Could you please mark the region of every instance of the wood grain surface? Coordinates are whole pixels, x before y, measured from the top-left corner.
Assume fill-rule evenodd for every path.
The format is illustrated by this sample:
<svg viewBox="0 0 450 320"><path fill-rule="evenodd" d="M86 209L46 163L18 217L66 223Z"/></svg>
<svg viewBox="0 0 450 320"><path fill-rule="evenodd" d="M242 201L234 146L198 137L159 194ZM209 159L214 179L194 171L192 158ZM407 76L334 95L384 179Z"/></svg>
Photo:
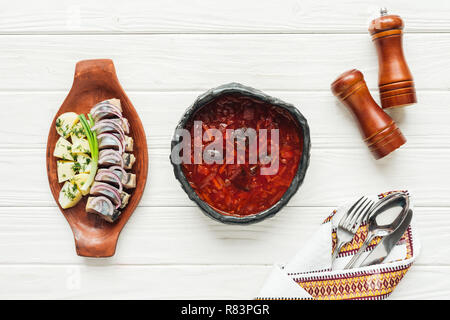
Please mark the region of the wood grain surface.
<svg viewBox="0 0 450 320"><path fill-rule="evenodd" d="M254 298L274 263L284 263L307 241L314 229L333 208L364 193L376 193L392 189L407 188L412 193L422 250L418 260L392 295L392 299L425 299L450 298L450 214L450 107L450 1L383 0L390 13L401 15L405 22L403 49L415 81L418 103L409 109L387 110L409 142L383 160L374 160L364 144L350 113L331 93L329 86L340 73L353 68L361 69L373 97L379 103L377 54L367 30L370 21L379 14L380 1L326 0L195 1L137 0L130 3L117 0L81 1L44 0L37 2L19 0L2 3L0 18L0 172L3 179L0 185L0 298L82 298L87 299L112 298ZM168 159L173 128L186 108L205 90L232 81L249 85L297 106L307 119L311 130L311 163L304 183L287 207L273 219L251 226L226 226L208 219L188 199L175 180ZM71 87L76 61L97 58L113 58L119 79L142 121L148 139L149 179L140 204L123 229L114 257L103 259L82 258L75 254L71 229L57 207L49 189L45 164L49 126Z"/></svg>
<svg viewBox="0 0 450 320"><path fill-rule="evenodd" d="M249 1L231 0L224 2L219 0L190 2L182 2L174 0L134 0L132 7L127 2L100 0L96 1L52 0L45 0L23 4L24 0L4 3L0 21L0 30L7 34L39 34L46 33L50 34L121 33L175 33L296 33L367 33L368 22L379 15L380 5L386 6L390 12L400 13L408 22L408 32L448 32L450 28L450 3L446 0L413 1L409 0L370 0L359 1L349 0L342 0L338 3L334 0L284 0L280 3L269 0Z"/></svg>
<svg viewBox="0 0 450 320"><path fill-rule="evenodd" d="M403 135L393 119L385 112L380 107L373 98L368 89L362 73L356 69L352 69L343 73L331 85L331 89L334 95L353 113L355 121L360 129L363 140L371 152L375 159L383 158L406 143L406 139Z"/></svg>
<svg viewBox="0 0 450 320"><path fill-rule="evenodd" d="M319 90L329 92L330 83L341 73L354 67L364 73L369 89L378 89L378 67L376 51L368 33L361 34L185 34L155 35L151 34L109 35L0 35L2 46L0 53L0 72L9 76L0 78L0 89L5 90L21 90L43 91L56 90L67 91L73 81L66 75L73 74L73 65L80 60L102 57L111 58L117 67L118 78L126 91L204 91L225 83L237 82L266 91L278 90L301 91ZM408 34L405 29L404 48L417 89L449 89L450 77L435 76L450 68L447 50L450 46L450 33Z"/></svg>

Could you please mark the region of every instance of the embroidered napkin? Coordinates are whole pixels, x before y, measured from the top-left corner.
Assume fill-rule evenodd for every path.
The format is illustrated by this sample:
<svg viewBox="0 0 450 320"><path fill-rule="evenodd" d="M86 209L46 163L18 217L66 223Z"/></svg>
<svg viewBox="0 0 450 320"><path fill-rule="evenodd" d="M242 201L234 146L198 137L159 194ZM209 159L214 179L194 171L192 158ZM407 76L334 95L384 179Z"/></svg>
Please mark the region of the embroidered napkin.
<svg viewBox="0 0 450 320"><path fill-rule="evenodd" d="M352 241L344 246L332 265L331 254L336 243L336 228L341 218L354 202L352 202L335 210L328 216L308 242L293 258L290 262L284 265L275 265L271 273L267 279L256 299L306 299L329 300L362 299L375 300L387 298L393 291L417 257L420 250L420 244L415 233L414 216L407 230L382 264L352 269L343 269L364 242L368 230L367 221L363 222ZM371 252L381 239L377 237L371 243L362 256L360 262ZM397 191L393 191L370 197L375 201ZM413 209L412 199L410 199L410 208Z"/></svg>

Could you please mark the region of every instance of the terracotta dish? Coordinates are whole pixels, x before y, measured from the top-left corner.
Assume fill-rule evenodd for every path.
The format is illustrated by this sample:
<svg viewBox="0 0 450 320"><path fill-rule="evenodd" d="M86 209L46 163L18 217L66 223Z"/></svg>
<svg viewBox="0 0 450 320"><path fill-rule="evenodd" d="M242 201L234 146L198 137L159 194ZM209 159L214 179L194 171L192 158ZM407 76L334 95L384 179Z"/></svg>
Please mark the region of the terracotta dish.
<svg viewBox="0 0 450 320"><path fill-rule="evenodd" d="M46 158L48 179L52 194L61 211L67 220L73 232L77 255L91 257L108 257L114 255L119 234L139 203L145 187L148 169L148 154L146 136L140 119L132 104L119 83L112 60L106 59L99 60L85 60L77 63L72 88L55 116L50 128L47 144ZM111 98L119 98L123 109L123 115L128 119L130 126L130 135L134 141L134 152L136 160L132 170L136 175L136 187L132 192L129 202L118 219L113 223L109 223L97 216L86 212L86 196L75 206L68 209L62 209L58 202L59 193L62 186L58 181L57 172L57 160L52 154L59 136L55 129L55 121L60 114L67 112L83 113L87 114L96 103Z"/></svg>

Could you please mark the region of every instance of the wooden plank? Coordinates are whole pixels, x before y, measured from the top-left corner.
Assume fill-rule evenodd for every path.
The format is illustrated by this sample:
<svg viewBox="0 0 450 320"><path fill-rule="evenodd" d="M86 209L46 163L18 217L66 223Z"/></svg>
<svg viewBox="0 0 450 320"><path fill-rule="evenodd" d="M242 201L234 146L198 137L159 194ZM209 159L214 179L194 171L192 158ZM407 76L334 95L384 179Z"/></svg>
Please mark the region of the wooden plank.
<svg viewBox="0 0 450 320"><path fill-rule="evenodd" d="M400 149L383 159L375 161L367 149L313 149L311 153L311 161L304 183L288 205L303 206L337 206L345 199L352 199L361 193L377 193L389 190L409 189L414 196L417 206L450 206L448 182L446 178L450 176L450 168L448 164L450 157L450 150L446 149L437 150L419 149ZM0 185L0 206L55 206L49 190L45 167L45 151L40 149L34 150L4 150L0 151L0 166L5 183ZM142 206L194 206L174 177L169 158L170 151L158 149L149 151L149 177L146 190L140 204Z"/></svg>
<svg viewBox="0 0 450 320"><path fill-rule="evenodd" d="M204 90L225 83L238 82L264 90L322 90L328 92L331 83L340 73L355 67L363 71L370 88L377 88L378 66L375 50L367 34L344 34L242 35L227 35L49 35L6 35L0 36L2 47L0 54L0 73L5 76L0 78L0 90L40 90L47 91L55 90L68 91L72 83L75 63L79 60L97 58L110 58L114 60L119 78L126 91L133 90L147 91ZM450 34L406 34L405 53L419 89L449 89L450 78L445 76L450 70L450 60L445 56L450 46Z"/></svg>
<svg viewBox="0 0 450 320"><path fill-rule="evenodd" d="M155 1L135 0L132 6L119 0L111 1L104 0L87 2L71 1L43 0L38 3L21 1L3 3L0 15L0 32L9 34L20 33L169 33L222 33L226 32L239 33L300 33L313 32L336 33L366 33L369 21L379 15L380 4L369 1L358 1L344 0L337 2L332 0L318 1L303 1L289 0L279 1L261 0L256 3L249 1L230 0L225 2L217 0L211 1L190 2L168 1L159 0ZM385 0L382 4L395 14L400 14L406 21L407 30L411 32L448 32L450 28L450 8L447 0L430 0L425 3L405 0Z"/></svg>
<svg viewBox="0 0 450 320"><path fill-rule="evenodd" d="M119 266L107 266L99 267L91 265L76 266L72 265L9 265L0 267L0 299L253 299L258 293L260 288L271 270L271 266ZM390 299L446 299L450 294L450 283L449 279L450 267L426 267L414 266L408 273L392 294Z"/></svg>
<svg viewBox="0 0 450 320"><path fill-rule="evenodd" d="M22 149L45 148L49 127L54 115L65 97L66 92L0 92L0 105L6 107L0 108L0 118L9 120L2 122L0 149ZM356 123L349 112L337 100L330 92L298 92L268 91L267 93L293 104L301 111L308 120L311 131L311 137L314 148L366 148L360 136ZM397 123L408 140L407 144L402 148L450 148L450 127L447 122L450 117L450 91L418 91L420 103L406 109L396 109L388 111ZM170 143L175 127L185 110L201 92L132 92L128 93L140 116L147 134L149 149L166 149ZM378 100L378 92L373 92L374 97ZM24 116L30 114L34 115L32 117Z"/></svg>
<svg viewBox="0 0 450 320"><path fill-rule="evenodd" d="M0 266L0 299L7 299L211 299L220 297L224 299L250 299L255 296L269 271L269 267L245 266L234 266L230 267L216 266L162 266L158 267L138 266L111 266L105 265L101 267L90 264L82 266L65 265L51 266L34 265L26 266L21 265L7 266Z"/></svg>
<svg viewBox="0 0 450 320"><path fill-rule="evenodd" d="M51 264L57 263L90 264L98 266L133 264L169 265L178 264L240 264L260 264L287 263L307 241L333 208L323 207L287 207L273 218L254 225L234 226L221 224L204 216L198 208L139 207L127 224L119 239L116 255L108 259L87 259L76 256L72 233L62 214L55 207L9 208L1 207L0 215L0 264L40 263ZM414 209L422 250L415 265L450 265L450 258L447 245L450 239L450 218L448 214L449 208L418 207Z"/></svg>

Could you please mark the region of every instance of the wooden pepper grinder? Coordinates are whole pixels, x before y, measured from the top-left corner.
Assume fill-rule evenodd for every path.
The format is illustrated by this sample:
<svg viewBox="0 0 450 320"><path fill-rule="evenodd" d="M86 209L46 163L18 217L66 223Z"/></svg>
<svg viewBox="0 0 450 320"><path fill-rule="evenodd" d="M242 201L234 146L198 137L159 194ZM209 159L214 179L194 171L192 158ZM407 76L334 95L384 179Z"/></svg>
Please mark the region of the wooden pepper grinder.
<svg viewBox="0 0 450 320"><path fill-rule="evenodd" d="M353 69L342 74L332 83L331 88L333 94L341 100L352 112L359 123L360 130L364 140L375 158L379 159L387 155L404 144L406 140L397 126L390 116L385 113L377 104L372 97L368 89L363 76L360 71Z"/></svg>
<svg viewBox="0 0 450 320"><path fill-rule="evenodd" d="M377 50L379 65L379 88L381 103L383 108L399 107L409 105L417 102L413 78L407 64L403 53L402 42L402 30L404 26L403 21L400 16L394 15L387 15L387 9L381 9L381 17L372 20L369 27L369 31L372 36L372 40L375 44Z"/></svg>

